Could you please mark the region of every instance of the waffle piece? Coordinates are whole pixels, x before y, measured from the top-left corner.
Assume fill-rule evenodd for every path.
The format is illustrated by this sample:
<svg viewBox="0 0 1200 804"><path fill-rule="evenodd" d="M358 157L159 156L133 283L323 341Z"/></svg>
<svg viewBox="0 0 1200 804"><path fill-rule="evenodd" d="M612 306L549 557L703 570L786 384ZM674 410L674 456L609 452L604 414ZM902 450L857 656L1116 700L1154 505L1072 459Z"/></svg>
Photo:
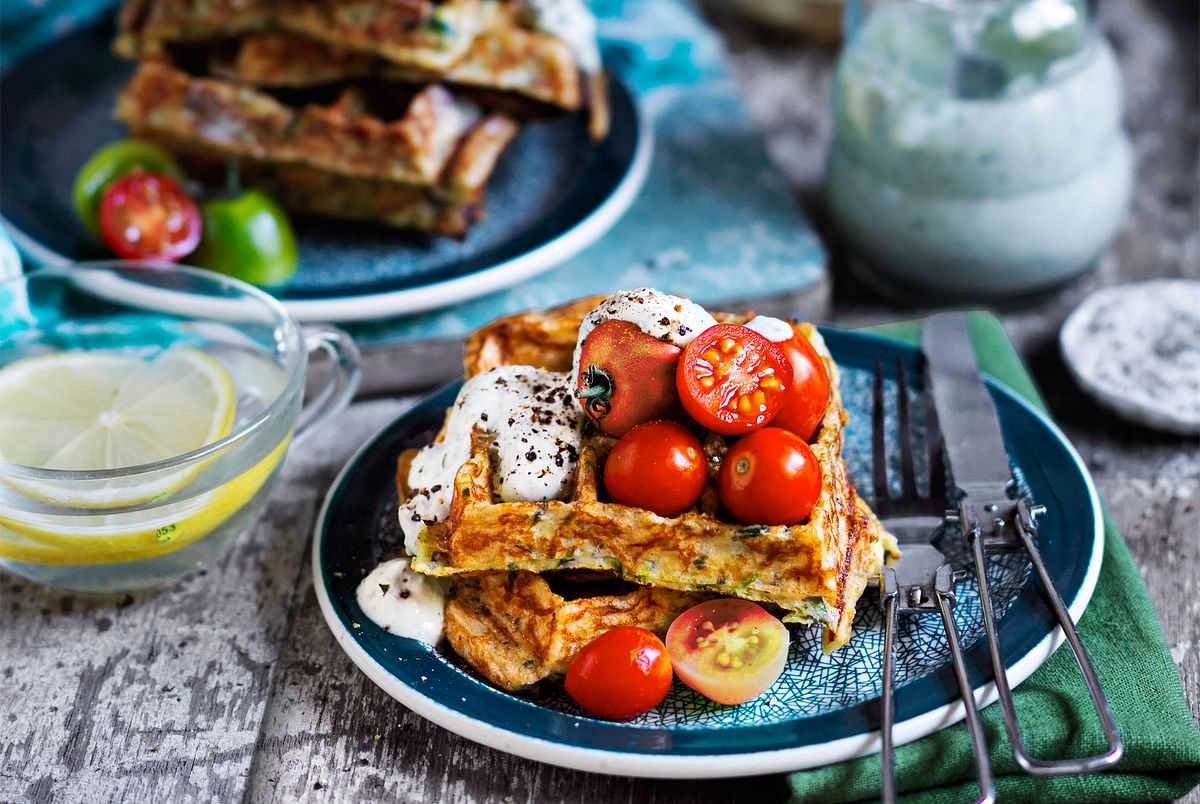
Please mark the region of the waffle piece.
<svg viewBox="0 0 1200 804"><path fill-rule="evenodd" d="M245 84L269 87L309 87L351 80L375 79L414 83L440 82L516 94L566 110L577 110L583 106L585 87L569 46L557 38L512 26L486 31L478 36L459 60L440 73L394 64L371 54L343 49L310 37L284 32L251 33L239 39L233 52L213 54L209 70L217 76Z"/></svg>
<svg viewBox="0 0 1200 804"><path fill-rule="evenodd" d="M504 117L492 116L470 131L442 178L442 186L430 188L363 177L346 177L301 164L278 164L243 158L239 169L246 183L266 190L292 211L461 237L483 213L483 192L496 160L518 130L516 123ZM134 127L132 136L156 142L178 157L191 175L217 185L226 171L226 156L218 150Z"/></svg>
<svg viewBox="0 0 1200 804"><path fill-rule="evenodd" d="M421 531L412 567L427 574L449 576L483 571L522 570L537 572L567 568L611 571L632 582L664 588L735 596L777 605L787 612L785 620L823 624L825 648L832 650L848 640L856 602L881 565L885 549L892 544L849 483L841 453L846 416L837 387L837 370L814 327L803 326L825 361L833 386L829 410L811 446L822 471L822 492L807 522L789 527L743 526L718 519L715 490L710 486L696 508L672 519L603 500L599 477L611 438L591 437L580 454L571 500L540 503L496 503L492 488L491 435L476 431L469 460L457 471L450 517ZM558 371L569 367L579 322L595 300L584 300L545 314L526 314L497 321L468 340L468 374L513 360ZM712 435L709 440L719 454L724 440Z"/></svg>
<svg viewBox="0 0 1200 804"><path fill-rule="evenodd" d="M309 104L298 108L287 105L269 94L220 80L195 77L163 61L145 61L119 96L115 116L141 131L165 135L232 155L283 164L302 164L341 175L367 177L422 186L434 186L465 135L483 116L475 105L457 99L440 85L427 86L398 108L398 120L385 120L372 113L362 92L348 88L330 105Z"/></svg>
<svg viewBox="0 0 1200 804"><path fill-rule="evenodd" d="M343 49L372 54L394 63L423 70L443 71L460 59L480 32L511 15L504 5L493 0L262 0L127 0L119 17L120 31L114 49L127 59L163 55L170 43L205 42L256 32L280 30L303 35Z"/></svg>
<svg viewBox="0 0 1200 804"><path fill-rule="evenodd" d="M215 48L209 67L215 75L250 85L295 87L369 78L422 84L435 81L474 88L492 95L489 106L529 116L544 113L549 107L569 111L587 108L589 133L597 142L607 135L611 118L604 74L584 74L569 43L551 34L529 29L519 4L489 0L202 0L126 0L119 18L120 32L113 46L118 54L131 59L168 58L175 48ZM510 103L512 97L532 100L535 105Z"/></svg>
<svg viewBox="0 0 1200 804"><path fill-rule="evenodd" d="M480 575L457 580L454 594L445 607L444 630L451 647L479 673L498 686L509 691L523 690L545 679L564 674L575 654L598 634L620 626L641 626L662 636L677 615L710 596L614 582L610 576L564 577L556 575L543 576L528 572L507 572Z"/></svg>

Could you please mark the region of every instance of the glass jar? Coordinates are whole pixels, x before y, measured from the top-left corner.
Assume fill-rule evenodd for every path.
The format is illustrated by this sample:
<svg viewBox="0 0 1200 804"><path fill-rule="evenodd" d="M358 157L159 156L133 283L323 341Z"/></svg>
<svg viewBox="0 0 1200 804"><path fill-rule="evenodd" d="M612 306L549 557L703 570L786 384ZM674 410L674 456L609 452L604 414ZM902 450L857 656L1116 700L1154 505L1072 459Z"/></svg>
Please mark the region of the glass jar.
<svg viewBox="0 0 1200 804"><path fill-rule="evenodd" d="M1115 235L1129 205L1133 179L1132 147L1122 127L1122 80L1112 47L1096 29L1091 7L1082 0L849 0L845 20L847 40L836 72L834 111L836 132L828 163L827 195L835 221L863 259L859 263L881 282L949 297L993 298L1018 295L1054 286L1090 268Z"/></svg>

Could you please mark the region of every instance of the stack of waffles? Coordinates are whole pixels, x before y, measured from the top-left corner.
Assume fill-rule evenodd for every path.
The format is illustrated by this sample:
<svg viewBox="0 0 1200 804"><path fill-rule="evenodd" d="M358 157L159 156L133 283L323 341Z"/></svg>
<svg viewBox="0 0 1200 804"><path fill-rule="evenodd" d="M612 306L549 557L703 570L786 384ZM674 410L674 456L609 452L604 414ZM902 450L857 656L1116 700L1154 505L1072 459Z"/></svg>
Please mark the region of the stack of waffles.
<svg viewBox="0 0 1200 804"><path fill-rule="evenodd" d="M515 0L126 0L115 48L122 57L139 60L137 70L119 97L116 114L137 137L157 142L180 157L197 176L217 179L234 157L245 179L272 192L293 211L461 237L482 214L482 196L499 158L526 120L586 110L592 138L602 138L608 129L607 94L593 39L572 43L548 31L538 6Z"/></svg>
<svg viewBox="0 0 1200 804"><path fill-rule="evenodd" d="M574 655L595 636L617 626L634 625L663 634L674 618L694 604L713 597L730 596L759 602L786 620L822 627L826 651L835 649L849 640L857 601L895 545L849 482L841 453L847 416L837 386L838 370L814 327L800 324L825 361L833 389L825 418L810 444L822 470L822 491L810 518L796 526L744 526L722 518L713 481L693 509L669 518L607 500L599 478L614 440L597 432L586 434L568 499L537 503L500 501L493 487L492 434L475 429L470 457L456 473L449 516L420 530L411 564L414 571L454 579L455 590L445 610L445 631L450 644L476 671L504 689L517 690L564 673ZM582 317L600 300L588 298L545 313L525 313L496 321L468 338L465 369L468 377L505 365L528 365L552 371L569 371ZM402 501L413 492L406 481L416 449L400 455L397 483ZM703 447L715 464L729 447L724 437L710 433ZM742 323L745 316L715 314L718 321Z"/></svg>

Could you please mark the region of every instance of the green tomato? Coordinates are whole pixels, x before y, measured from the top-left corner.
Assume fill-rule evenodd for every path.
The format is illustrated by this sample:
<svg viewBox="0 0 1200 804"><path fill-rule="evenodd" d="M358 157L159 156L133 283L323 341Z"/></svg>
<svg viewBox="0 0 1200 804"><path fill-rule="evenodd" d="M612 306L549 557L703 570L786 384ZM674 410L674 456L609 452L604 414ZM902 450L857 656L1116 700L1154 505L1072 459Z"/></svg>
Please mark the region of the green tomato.
<svg viewBox="0 0 1200 804"><path fill-rule="evenodd" d="M201 202L202 238L199 246L187 262L261 286L272 286L284 283L294 275L298 263L296 238L287 214L271 197L251 188L234 197L216 198Z"/></svg>
<svg viewBox="0 0 1200 804"><path fill-rule="evenodd" d="M81 221L95 239L100 240L99 215L100 201L105 189L115 180L135 171L166 174L177 179L183 179L183 173L173 158L158 146L146 141L132 140L120 140L106 145L94 153L78 172L75 178L72 191L73 204Z"/></svg>

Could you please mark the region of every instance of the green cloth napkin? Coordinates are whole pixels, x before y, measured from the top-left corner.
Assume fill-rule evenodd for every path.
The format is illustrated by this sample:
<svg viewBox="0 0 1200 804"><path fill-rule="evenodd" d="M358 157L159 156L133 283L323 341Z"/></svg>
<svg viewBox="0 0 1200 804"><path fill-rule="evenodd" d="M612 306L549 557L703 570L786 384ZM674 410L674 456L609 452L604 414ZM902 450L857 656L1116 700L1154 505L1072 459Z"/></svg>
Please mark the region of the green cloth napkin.
<svg viewBox="0 0 1200 804"><path fill-rule="evenodd" d="M1200 782L1200 738L1148 594L1129 551L1112 520L1105 514L1105 544L1098 586L1078 626L1082 638L1091 655L1125 743L1125 758L1109 772L1074 777L1034 778L1021 773L1013 759L998 705L992 704L983 713L1000 802L1136 802L1179 799ZM1103 736L1070 649L1062 648L1014 691L1016 706L1030 752L1039 757L1081 756L1103 750ZM895 759L899 787L906 802L966 802L978 797L970 741L965 725L961 723L899 748ZM795 801L830 802L877 800L880 794L880 763L878 754L836 765L791 774L788 779ZM999 321L988 313L972 313L971 328L980 367L1045 411L1045 405ZM915 345L919 342L919 323L882 326L875 331Z"/></svg>

